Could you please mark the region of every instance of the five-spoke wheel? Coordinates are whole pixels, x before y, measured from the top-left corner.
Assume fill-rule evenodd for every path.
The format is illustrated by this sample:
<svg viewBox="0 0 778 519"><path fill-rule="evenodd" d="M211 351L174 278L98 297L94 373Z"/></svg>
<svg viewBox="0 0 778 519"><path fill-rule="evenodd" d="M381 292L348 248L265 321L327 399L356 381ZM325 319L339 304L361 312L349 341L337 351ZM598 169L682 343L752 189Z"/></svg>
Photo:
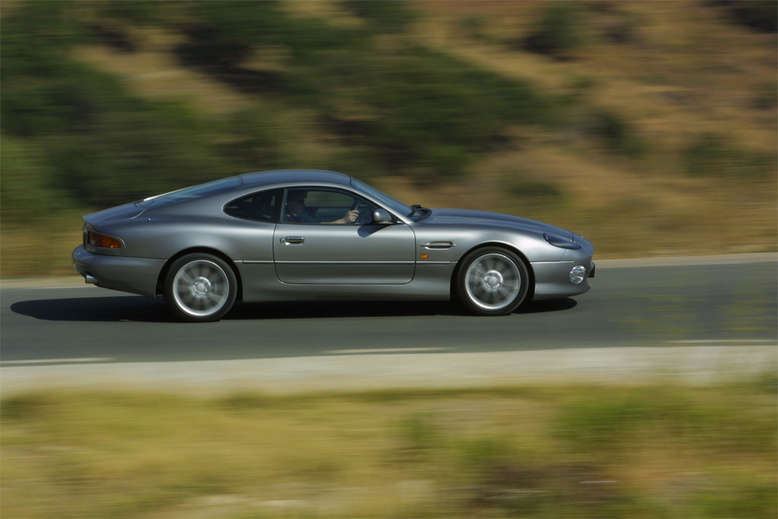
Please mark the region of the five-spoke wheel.
<svg viewBox="0 0 778 519"><path fill-rule="evenodd" d="M170 266L165 283L165 296L173 312L183 319L190 321L209 321L218 320L230 310L235 301L237 293L237 282L235 274L229 264L217 256L203 253L186 254L178 259Z"/></svg>
<svg viewBox="0 0 778 519"><path fill-rule="evenodd" d="M485 247L471 252L462 260L457 277L457 292L464 305L474 313L485 315L497 315L508 314L518 307L526 298L529 287L529 277L527 267L519 256L510 250L499 247Z"/></svg>

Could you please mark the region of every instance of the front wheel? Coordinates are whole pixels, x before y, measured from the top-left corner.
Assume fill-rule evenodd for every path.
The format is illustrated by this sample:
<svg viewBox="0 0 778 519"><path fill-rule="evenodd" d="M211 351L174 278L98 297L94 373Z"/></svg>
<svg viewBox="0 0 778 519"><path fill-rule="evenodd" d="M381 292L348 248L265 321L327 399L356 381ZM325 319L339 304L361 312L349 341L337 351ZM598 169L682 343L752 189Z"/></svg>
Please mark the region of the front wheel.
<svg viewBox="0 0 778 519"><path fill-rule="evenodd" d="M182 320L203 322L219 320L232 308L237 296L237 279L230 265L217 256L204 253L193 253L181 257L172 264L167 274L165 282L165 297L173 313Z"/></svg>
<svg viewBox="0 0 778 519"><path fill-rule="evenodd" d="M457 294L466 308L473 313L483 315L508 315L524 302L529 291L529 276L527 267L522 259L512 251L501 247L487 247L470 252L464 257L456 279Z"/></svg>

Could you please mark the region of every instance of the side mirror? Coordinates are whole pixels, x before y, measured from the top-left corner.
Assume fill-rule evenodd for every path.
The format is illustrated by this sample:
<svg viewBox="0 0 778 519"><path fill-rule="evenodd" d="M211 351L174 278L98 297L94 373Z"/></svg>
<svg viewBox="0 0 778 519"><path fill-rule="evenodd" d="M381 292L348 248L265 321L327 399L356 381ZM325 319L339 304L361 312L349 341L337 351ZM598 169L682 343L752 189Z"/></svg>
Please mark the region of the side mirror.
<svg viewBox="0 0 778 519"><path fill-rule="evenodd" d="M392 216L386 210L381 208L378 208L373 211L372 218L372 223L376 225L389 225L394 223Z"/></svg>

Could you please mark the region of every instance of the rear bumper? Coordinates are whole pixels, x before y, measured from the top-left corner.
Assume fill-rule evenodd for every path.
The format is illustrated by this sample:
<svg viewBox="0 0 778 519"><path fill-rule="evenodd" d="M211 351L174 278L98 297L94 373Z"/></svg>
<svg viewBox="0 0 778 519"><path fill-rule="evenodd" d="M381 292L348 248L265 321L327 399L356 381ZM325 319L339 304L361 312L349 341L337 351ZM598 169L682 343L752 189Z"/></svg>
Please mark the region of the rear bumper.
<svg viewBox="0 0 778 519"><path fill-rule="evenodd" d="M156 294L157 279L165 261L160 259L141 258L94 254L86 250L83 245L79 245L73 252L72 256L75 270L84 277L86 282L100 287L152 296Z"/></svg>

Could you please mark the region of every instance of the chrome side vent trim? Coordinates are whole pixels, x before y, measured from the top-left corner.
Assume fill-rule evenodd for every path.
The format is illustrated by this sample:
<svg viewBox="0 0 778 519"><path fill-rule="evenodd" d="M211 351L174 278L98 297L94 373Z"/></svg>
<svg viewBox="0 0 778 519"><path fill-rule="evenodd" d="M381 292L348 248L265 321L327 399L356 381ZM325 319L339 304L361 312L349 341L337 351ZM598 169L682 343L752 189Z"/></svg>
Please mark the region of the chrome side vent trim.
<svg viewBox="0 0 778 519"><path fill-rule="evenodd" d="M424 244L424 248L429 250L433 250L448 249L456 245L450 241L431 241L433 242L428 242Z"/></svg>

